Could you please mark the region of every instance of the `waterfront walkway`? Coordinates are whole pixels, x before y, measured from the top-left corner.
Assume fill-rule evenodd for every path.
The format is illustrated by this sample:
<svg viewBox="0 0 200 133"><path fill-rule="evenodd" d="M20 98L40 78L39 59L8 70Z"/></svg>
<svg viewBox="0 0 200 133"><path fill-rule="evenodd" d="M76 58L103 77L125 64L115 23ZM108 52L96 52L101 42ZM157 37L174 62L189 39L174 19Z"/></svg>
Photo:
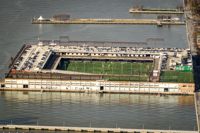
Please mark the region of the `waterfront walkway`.
<svg viewBox="0 0 200 133"><path fill-rule="evenodd" d="M162 130L144 129L134 129L116 128L105 128L87 127L74 127L56 126L51 126L27 125L0 125L0 129L7 129L24 130L38 130L55 131L67 131L84 132L111 132L120 133L124 132L128 133L132 132L130 133L198 133L197 131L193 131L175 130Z"/></svg>

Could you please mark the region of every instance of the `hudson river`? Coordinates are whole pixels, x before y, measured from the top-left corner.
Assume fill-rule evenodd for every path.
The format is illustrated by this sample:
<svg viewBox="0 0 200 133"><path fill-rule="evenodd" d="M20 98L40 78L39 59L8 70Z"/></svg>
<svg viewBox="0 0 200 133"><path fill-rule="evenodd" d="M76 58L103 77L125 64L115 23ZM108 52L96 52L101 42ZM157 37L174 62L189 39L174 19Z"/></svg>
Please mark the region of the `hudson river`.
<svg viewBox="0 0 200 133"><path fill-rule="evenodd" d="M196 121L195 116L194 103L193 96L169 96L147 95L139 95L117 94L88 94L84 93L80 94L76 93L39 93L32 92L28 93L18 92L7 92L5 93L1 93L0 98L0 117L1 115L0 121L1 123L28 124L55 125L78 126L89 126L98 127L110 127L131 128L142 128L171 129L194 130Z"/></svg>
<svg viewBox="0 0 200 133"><path fill-rule="evenodd" d="M71 18L156 18L156 15L134 15L128 13L129 8L133 6L140 5L147 7L173 8L182 4L182 0L1 0L0 3L0 57L0 69L6 69L6 65L11 56L14 56L23 44L32 41L36 41L39 39L47 39L56 40L63 36L68 36L70 40L110 41L121 41L144 42L148 43L150 47L182 47L187 48L187 44L185 26L165 26L161 28L156 26L144 25L31 25L31 20L33 16L38 17L41 15L44 17L50 17L56 14L61 14L66 13L71 15ZM192 130L196 129L196 123L194 101L192 96L167 96L145 95L103 94L105 95L95 94L54 93L37 93L7 92L6 93L0 92L0 123L29 124L59 125L74 126L90 126L88 125L99 127L143 128L169 129ZM162 41L146 42L150 39L164 40Z"/></svg>

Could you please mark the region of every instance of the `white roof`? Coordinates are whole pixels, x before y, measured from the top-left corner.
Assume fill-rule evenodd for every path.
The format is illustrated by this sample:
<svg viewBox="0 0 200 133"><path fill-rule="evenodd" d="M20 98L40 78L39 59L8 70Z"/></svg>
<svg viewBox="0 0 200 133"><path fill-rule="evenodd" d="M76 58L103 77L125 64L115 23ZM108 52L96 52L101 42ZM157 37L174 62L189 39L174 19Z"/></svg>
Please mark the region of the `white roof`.
<svg viewBox="0 0 200 133"><path fill-rule="evenodd" d="M44 20L44 19L41 15L38 19L39 21Z"/></svg>

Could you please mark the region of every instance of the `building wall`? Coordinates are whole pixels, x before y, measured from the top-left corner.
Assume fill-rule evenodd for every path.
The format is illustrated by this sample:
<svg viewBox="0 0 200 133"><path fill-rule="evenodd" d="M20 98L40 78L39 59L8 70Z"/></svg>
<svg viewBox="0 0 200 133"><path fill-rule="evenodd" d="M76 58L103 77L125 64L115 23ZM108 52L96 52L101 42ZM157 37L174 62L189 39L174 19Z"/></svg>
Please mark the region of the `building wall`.
<svg viewBox="0 0 200 133"><path fill-rule="evenodd" d="M185 92L194 92L195 88L195 84L183 83L181 83L179 84L180 92L184 93Z"/></svg>
<svg viewBox="0 0 200 133"><path fill-rule="evenodd" d="M156 83L150 82L125 82L117 81L119 82L113 81L87 81L57 80L46 80L34 79L36 80L30 79L5 79L5 85L4 89L11 89L16 90L20 89L29 90L27 89L34 90L39 90L60 91L77 91L98 92L116 92L121 93L119 92L130 93L159 93L180 94L193 94L194 90L194 84L190 84L168 83L162 83L154 82Z"/></svg>

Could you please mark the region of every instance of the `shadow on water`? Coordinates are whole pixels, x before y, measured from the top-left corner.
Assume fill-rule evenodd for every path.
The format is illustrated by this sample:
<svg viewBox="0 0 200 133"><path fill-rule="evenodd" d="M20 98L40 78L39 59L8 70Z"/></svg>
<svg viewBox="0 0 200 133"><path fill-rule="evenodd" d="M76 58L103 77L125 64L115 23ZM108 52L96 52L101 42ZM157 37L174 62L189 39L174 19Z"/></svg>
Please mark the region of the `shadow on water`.
<svg viewBox="0 0 200 133"><path fill-rule="evenodd" d="M4 119L0 119L0 124L4 125L5 124L36 124L38 119L37 117L25 117L21 118L16 118Z"/></svg>
<svg viewBox="0 0 200 133"><path fill-rule="evenodd" d="M5 92L3 90L0 94L2 96L6 95L5 94Z"/></svg>

